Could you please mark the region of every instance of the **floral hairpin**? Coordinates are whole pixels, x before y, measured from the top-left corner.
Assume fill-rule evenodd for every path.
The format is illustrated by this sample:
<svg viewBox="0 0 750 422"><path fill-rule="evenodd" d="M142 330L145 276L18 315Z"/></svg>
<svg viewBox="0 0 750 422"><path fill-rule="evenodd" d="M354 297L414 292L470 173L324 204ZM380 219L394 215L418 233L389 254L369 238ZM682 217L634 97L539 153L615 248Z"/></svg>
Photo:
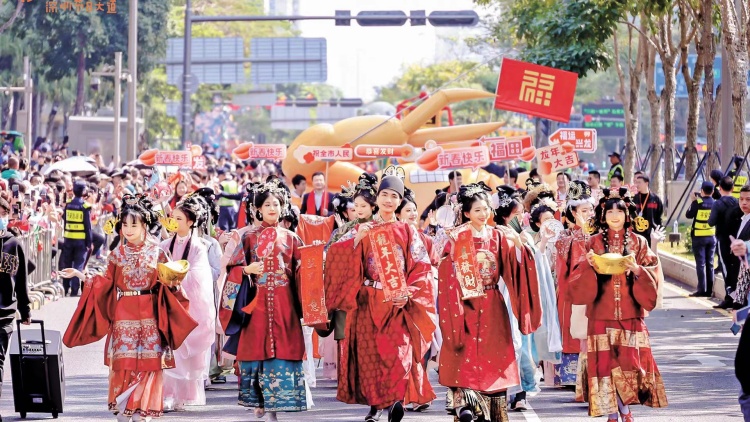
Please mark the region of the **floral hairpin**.
<svg viewBox="0 0 750 422"><path fill-rule="evenodd" d="M498 206L503 208L507 207L511 204L513 200L507 193L503 192L498 192Z"/></svg>
<svg viewBox="0 0 750 422"><path fill-rule="evenodd" d="M548 197L545 197L541 199L536 204L531 207L531 211L530 212L532 213L538 208L541 206L545 206L549 208L555 212L558 210L557 204L553 199Z"/></svg>
<svg viewBox="0 0 750 422"><path fill-rule="evenodd" d="M138 204L139 200L139 198L133 195L127 195L123 197L124 202L128 205L131 206Z"/></svg>

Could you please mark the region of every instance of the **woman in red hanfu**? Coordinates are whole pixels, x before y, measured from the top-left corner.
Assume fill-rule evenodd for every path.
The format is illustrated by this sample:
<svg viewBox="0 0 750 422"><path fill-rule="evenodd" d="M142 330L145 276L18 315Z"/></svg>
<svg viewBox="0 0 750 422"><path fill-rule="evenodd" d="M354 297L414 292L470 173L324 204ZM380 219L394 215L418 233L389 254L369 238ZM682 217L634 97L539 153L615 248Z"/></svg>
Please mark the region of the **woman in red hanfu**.
<svg viewBox="0 0 750 422"><path fill-rule="evenodd" d="M124 196L117 229L124 240L109 257L106 274L93 276L86 282L81 299L63 338L64 344L69 347L85 345L99 340L107 335L105 362L110 368L108 403L109 409L115 413L118 421L139 421L161 416L163 412L163 368L175 368L171 351L178 349L186 338L198 325L186 311L187 301L178 287L169 288L158 282L157 263L168 262L166 254L155 240L148 236L149 231L158 225L158 213L153 210L153 204L145 196ZM61 272L84 279L84 275L74 269L66 269Z"/></svg>
<svg viewBox="0 0 750 422"><path fill-rule="evenodd" d="M289 192L277 178L255 188L254 196L256 217L262 224L245 232L227 265L227 277L222 294L220 311L220 318L226 333L235 337L237 358L239 370L239 404L254 408L255 417L261 418L268 412L270 421L277 421L277 412L295 412L307 410L306 394L302 360L305 350L304 336L300 319L302 315L299 289L300 249L303 245L299 237L291 231L278 227L283 212L292 212L288 206ZM262 255L258 248L269 229L275 232L268 254Z"/></svg>
<svg viewBox="0 0 750 422"><path fill-rule="evenodd" d="M506 405L506 389L520 384L518 365L516 361L509 316L499 285L504 282L509 292L512 311L519 322L519 329L524 335L533 332L541 325L541 307L538 282L532 251L524 246L519 235L511 230L493 230L486 224L492 213L487 185L480 183L461 187L458 198L463 224L450 232L450 242L445 249L445 257L439 267L439 285L440 327L444 337L440 358L439 381L448 388L446 409L457 421L466 422L480 418L485 421L508 421ZM484 291L477 297L475 291Z"/></svg>
<svg viewBox="0 0 750 422"><path fill-rule="evenodd" d="M604 196L596 210L595 221L601 232L588 239L586 260L581 261L574 270L569 282L569 297L573 304L587 305L588 329L588 362L589 416L608 415L608 421L618 422L618 409L622 422L630 422L634 420L628 404L642 404L652 407L666 407L667 401L663 381L652 355L647 328L644 319L648 312L655 308L657 297L658 258L649 248L647 240L631 230L636 208L626 187L613 192L604 188ZM617 275L599 274L592 256L613 253L633 256L635 261L626 261L627 272Z"/></svg>
<svg viewBox="0 0 750 422"><path fill-rule="evenodd" d="M417 231L409 225L396 220L395 211L404 197L403 169L388 167L378 189L377 198L378 211L371 222L357 225L328 249L325 272L326 284L326 300L329 310L343 310L347 312L345 338L341 340L338 390L337 399L348 404L363 404L371 407L365 421L378 421L383 409L389 408L389 421L399 422L404 416L404 403L428 404L435 396L421 362L431 340L435 327L432 317L435 312L432 290L428 278L430 264L425 247Z"/></svg>
<svg viewBox="0 0 750 422"><path fill-rule="evenodd" d="M588 222L595 213L590 199L591 189L584 181L574 181L569 184L564 215L570 227L561 233L555 245L557 251L556 272L558 284L557 289L557 301L562 340L562 362L567 364L561 371L561 378L565 379L574 378L577 391L576 397L578 401L585 401L582 392L585 375L586 356L584 351L586 344L582 340L575 338L571 335L571 319L573 311L573 304L568 294L570 277L573 269L582 261L586 260L587 242L590 236L586 230L589 226Z"/></svg>

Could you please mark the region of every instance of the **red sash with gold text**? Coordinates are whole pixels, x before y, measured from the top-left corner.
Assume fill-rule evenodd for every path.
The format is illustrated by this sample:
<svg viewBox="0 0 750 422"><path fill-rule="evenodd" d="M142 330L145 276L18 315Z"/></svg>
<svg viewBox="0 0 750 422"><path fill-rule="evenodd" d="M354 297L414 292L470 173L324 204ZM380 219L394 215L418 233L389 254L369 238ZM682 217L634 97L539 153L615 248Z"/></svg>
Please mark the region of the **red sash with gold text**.
<svg viewBox="0 0 750 422"><path fill-rule="evenodd" d="M326 307L325 300L323 269L323 261L325 245L320 244L316 245L306 246L300 248L301 258L300 279L301 277L301 295L303 319L303 324L307 326L311 326L319 324L324 324L328 322L328 311Z"/></svg>
<svg viewBox="0 0 750 422"><path fill-rule="evenodd" d="M478 271L479 267L476 257L477 253L474 244L472 229L467 225L463 229L459 229L456 235L454 256L455 266L455 274L462 291L462 300L466 300L479 297L485 297L484 288Z"/></svg>
<svg viewBox="0 0 750 422"><path fill-rule="evenodd" d="M397 257L396 244L392 224L384 224L373 227L368 234L371 244L380 281L382 285L385 301L391 301L397 298L404 298L409 296L404 270L399 263Z"/></svg>

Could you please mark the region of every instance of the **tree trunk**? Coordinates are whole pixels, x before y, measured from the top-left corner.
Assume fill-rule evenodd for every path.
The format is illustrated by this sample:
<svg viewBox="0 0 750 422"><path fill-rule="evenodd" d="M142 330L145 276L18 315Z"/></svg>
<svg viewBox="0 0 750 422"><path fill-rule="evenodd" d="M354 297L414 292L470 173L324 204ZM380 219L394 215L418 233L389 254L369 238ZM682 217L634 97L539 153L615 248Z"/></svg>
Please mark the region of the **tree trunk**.
<svg viewBox="0 0 750 422"><path fill-rule="evenodd" d="M34 101L34 106L32 109L33 120L32 121L32 133L28 141L30 142L30 146L34 147L33 146L38 135L39 137L40 119L42 109L44 105L45 99L45 95L38 91L33 95Z"/></svg>
<svg viewBox="0 0 750 422"><path fill-rule="evenodd" d="M635 63L628 59L629 90L626 94L626 88L625 75L620 62L618 41L615 28L614 35L615 64L619 81L619 89L618 94L623 104L626 130L624 166L624 175L625 183L632 183L632 178L635 171L637 136L638 138L640 88L646 56L646 39L645 34L648 29L642 19L640 27L641 31L638 44ZM629 37L632 41L633 29L628 27Z"/></svg>
<svg viewBox="0 0 750 422"><path fill-rule="evenodd" d="M647 85L647 96L649 104L651 121L651 128L650 139L651 153L649 158L650 168L651 185L652 189L658 196L663 197L663 177L662 173L659 169L661 165L660 155L662 150L660 141L661 113L661 101L660 97L657 93L655 84L656 48L649 44L648 49L646 71Z"/></svg>
<svg viewBox="0 0 750 422"><path fill-rule="evenodd" d="M54 101L51 107L50 114L49 112L47 125L44 133L45 138L49 141L54 137L50 136L54 126L54 120L56 116L57 112L57 108L59 107L59 101Z"/></svg>
<svg viewBox="0 0 750 422"><path fill-rule="evenodd" d="M83 114L84 103L85 99L84 97L85 91L84 87L85 81L85 70L86 66L85 47L85 36L82 32L78 34L79 47L80 51L78 54L77 75L77 91L75 104L73 114L77 116Z"/></svg>
<svg viewBox="0 0 750 422"><path fill-rule="evenodd" d="M714 58L716 54L716 42L713 33L713 0L701 0L700 10L701 26L700 38L696 47L698 54L698 64L704 68L705 77L702 89L703 99L703 109L706 123L707 153L709 157L707 161L704 176L707 181L711 170L722 168L718 159L719 148L718 141L718 132L720 113L720 94L719 90L714 97Z"/></svg>
<svg viewBox="0 0 750 422"><path fill-rule="evenodd" d="M667 14L659 20L659 37L662 50L660 54L665 78L665 84L661 94L663 110L664 132L664 170L665 182L673 180L675 169L674 126L676 83L675 63L676 59L676 53L673 49L672 43L671 18L671 14Z"/></svg>
<svg viewBox="0 0 750 422"><path fill-rule="evenodd" d="M731 95L733 107L733 151L734 155L744 155L746 149L745 134L745 104L747 84L747 73L748 47L746 41L746 35L743 29L744 19L744 12L742 17L738 17L733 0L720 0L722 28L722 38L728 55L728 67L732 78L731 93L725 90L724 95Z"/></svg>
<svg viewBox="0 0 750 422"><path fill-rule="evenodd" d="M689 180L693 176L697 169L698 155L697 146L698 125L700 116L699 97L704 68L698 59L691 73L688 63L689 48L694 38L697 42L695 27L701 23L692 19L687 7L693 7L683 2L679 2L679 9L681 41L680 48L680 70L685 81L688 95L688 110L686 126L686 143L682 158L685 171L685 180Z"/></svg>

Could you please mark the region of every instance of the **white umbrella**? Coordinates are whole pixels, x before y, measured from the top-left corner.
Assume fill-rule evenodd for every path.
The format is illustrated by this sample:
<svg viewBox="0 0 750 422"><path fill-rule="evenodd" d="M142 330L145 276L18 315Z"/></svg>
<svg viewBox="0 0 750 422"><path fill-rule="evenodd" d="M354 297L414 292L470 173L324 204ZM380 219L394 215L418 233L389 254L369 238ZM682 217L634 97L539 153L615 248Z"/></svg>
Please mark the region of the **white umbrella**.
<svg viewBox="0 0 750 422"><path fill-rule="evenodd" d="M46 175L55 170L58 170L64 172L68 172L74 175L85 177L98 173L98 168L94 165L95 161L89 157L81 156L73 156L54 163L47 168L44 174Z"/></svg>

